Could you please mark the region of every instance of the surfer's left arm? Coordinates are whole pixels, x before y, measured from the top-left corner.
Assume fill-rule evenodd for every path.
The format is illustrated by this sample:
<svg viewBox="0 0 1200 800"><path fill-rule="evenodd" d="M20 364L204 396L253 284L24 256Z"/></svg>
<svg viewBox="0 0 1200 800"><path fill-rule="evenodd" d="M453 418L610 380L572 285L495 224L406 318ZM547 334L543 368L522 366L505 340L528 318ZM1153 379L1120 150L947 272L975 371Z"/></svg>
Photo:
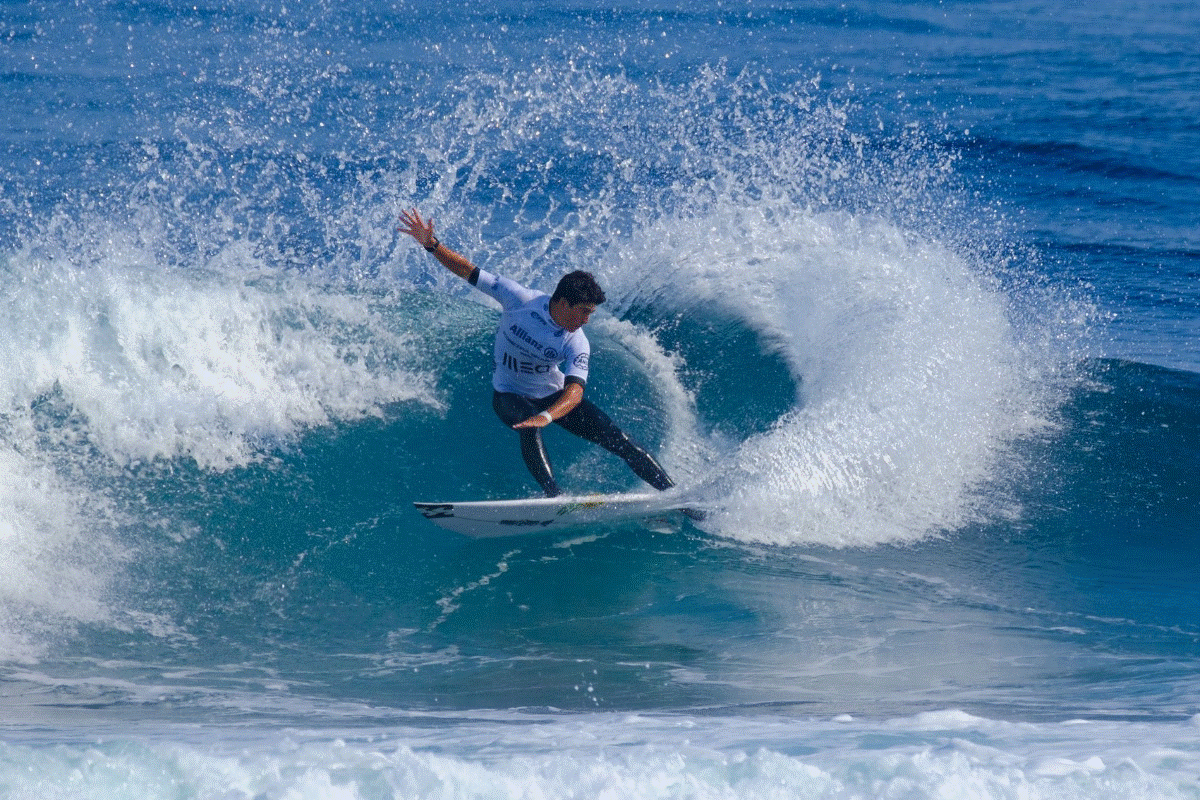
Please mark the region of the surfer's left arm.
<svg viewBox="0 0 1200 800"><path fill-rule="evenodd" d="M584 384L569 378L561 395L557 401L542 412L512 426L514 429L535 428L545 427L554 421L570 413L582 400L584 393Z"/></svg>

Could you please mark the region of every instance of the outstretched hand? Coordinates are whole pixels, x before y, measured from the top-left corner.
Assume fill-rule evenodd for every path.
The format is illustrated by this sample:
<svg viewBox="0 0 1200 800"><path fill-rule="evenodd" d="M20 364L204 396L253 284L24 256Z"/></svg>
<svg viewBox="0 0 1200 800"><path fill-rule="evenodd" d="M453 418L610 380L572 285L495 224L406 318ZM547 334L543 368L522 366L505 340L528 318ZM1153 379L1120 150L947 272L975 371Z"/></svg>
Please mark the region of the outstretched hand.
<svg viewBox="0 0 1200 800"><path fill-rule="evenodd" d="M417 209L413 208L407 211L400 211L400 219L403 224L399 231L411 236L425 248L432 246L435 240L434 233L434 226L432 218L426 221L422 219Z"/></svg>
<svg viewBox="0 0 1200 800"><path fill-rule="evenodd" d="M441 244L434 234L434 224L432 218L423 219L415 207L408 210L402 210L399 214L401 225L397 230L412 237L440 263L454 274L465 280L470 280L477 268L469 259Z"/></svg>

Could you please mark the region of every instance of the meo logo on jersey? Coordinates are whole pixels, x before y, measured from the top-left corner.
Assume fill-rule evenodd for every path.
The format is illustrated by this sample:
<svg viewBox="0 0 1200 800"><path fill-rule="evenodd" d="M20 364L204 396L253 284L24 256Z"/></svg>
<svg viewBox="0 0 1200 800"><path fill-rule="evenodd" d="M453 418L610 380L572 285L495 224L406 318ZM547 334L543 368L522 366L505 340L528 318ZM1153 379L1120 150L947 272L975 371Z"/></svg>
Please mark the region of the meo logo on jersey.
<svg viewBox="0 0 1200 800"><path fill-rule="evenodd" d="M540 374L547 373L552 369L551 365L542 364L530 361L518 360L510 354L505 353L503 357L503 366L515 372L526 374Z"/></svg>

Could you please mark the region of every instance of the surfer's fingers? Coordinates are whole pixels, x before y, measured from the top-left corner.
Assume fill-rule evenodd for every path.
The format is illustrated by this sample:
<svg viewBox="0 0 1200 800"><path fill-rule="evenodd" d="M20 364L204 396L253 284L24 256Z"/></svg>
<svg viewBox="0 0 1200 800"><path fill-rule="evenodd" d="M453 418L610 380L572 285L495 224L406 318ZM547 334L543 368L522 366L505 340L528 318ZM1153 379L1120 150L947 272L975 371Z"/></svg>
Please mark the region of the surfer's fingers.
<svg viewBox="0 0 1200 800"><path fill-rule="evenodd" d="M400 230L416 239L423 245L428 245L433 239L434 226L432 218L426 221L421 219L420 215L415 207L408 211L401 210L400 217L403 224Z"/></svg>

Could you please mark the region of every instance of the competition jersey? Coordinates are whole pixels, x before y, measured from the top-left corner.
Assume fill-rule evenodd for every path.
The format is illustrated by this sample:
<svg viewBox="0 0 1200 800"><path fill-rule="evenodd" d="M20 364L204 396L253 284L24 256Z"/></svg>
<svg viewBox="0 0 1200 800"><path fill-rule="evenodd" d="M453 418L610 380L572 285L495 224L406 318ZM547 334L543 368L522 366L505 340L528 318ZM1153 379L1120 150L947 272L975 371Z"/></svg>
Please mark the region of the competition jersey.
<svg viewBox="0 0 1200 800"><path fill-rule="evenodd" d="M590 344L581 328L571 333L555 323L549 313L550 295L526 288L515 282L480 269L474 284L476 288L498 301L503 310L495 338L493 386L496 391L516 393L526 397L540 399L563 388L566 375L583 382L587 381Z"/></svg>

